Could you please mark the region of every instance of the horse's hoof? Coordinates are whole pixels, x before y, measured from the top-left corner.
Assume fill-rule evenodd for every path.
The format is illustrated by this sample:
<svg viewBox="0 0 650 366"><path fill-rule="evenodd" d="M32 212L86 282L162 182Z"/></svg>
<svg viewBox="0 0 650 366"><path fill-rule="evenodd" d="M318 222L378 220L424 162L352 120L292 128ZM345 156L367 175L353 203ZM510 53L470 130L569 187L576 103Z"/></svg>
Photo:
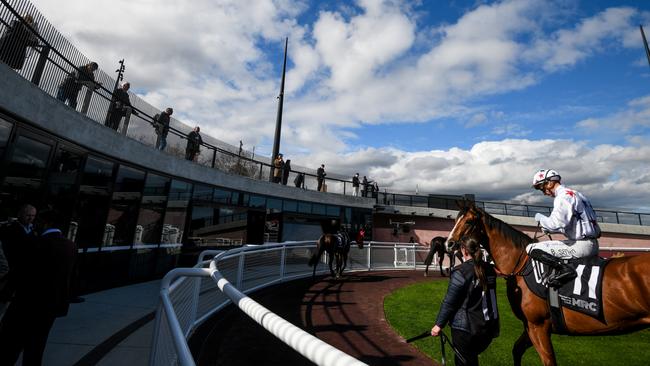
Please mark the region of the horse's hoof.
<svg viewBox="0 0 650 366"><path fill-rule="evenodd" d="M424 273L424 277L427 277L428 275L425 271Z"/></svg>

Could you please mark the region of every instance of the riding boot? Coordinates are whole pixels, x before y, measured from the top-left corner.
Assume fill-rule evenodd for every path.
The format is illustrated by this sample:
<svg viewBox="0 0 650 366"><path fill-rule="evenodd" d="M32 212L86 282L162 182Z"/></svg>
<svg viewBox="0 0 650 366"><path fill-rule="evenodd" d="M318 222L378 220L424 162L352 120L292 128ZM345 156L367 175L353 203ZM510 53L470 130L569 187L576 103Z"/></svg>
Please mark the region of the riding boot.
<svg viewBox="0 0 650 366"><path fill-rule="evenodd" d="M566 264L560 259L540 249L533 249L529 254L530 257L542 263L547 265L553 269L553 273L548 276L548 284L552 287L560 287L565 283L573 279L577 276L575 270Z"/></svg>

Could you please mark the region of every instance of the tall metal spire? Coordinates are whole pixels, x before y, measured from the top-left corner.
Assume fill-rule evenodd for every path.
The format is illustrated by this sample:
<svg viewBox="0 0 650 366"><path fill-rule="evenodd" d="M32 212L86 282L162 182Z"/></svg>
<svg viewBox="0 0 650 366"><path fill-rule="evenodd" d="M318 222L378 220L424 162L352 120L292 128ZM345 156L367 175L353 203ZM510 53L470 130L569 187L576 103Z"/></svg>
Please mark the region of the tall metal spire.
<svg viewBox="0 0 650 366"><path fill-rule="evenodd" d="M285 76L286 70L287 56L288 36L285 40L284 59L282 73L281 83L278 106L276 122L276 126L274 139L273 150L271 158L272 162L278 155L280 150L281 129L282 121L283 104L284 94ZM274 168L272 168L270 173L269 180L272 181Z"/></svg>
<svg viewBox="0 0 650 366"><path fill-rule="evenodd" d="M646 54L649 64L650 66L650 49L649 49L647 40L643 29L642 25L640 25L640 31L642 36Z"/></svg>

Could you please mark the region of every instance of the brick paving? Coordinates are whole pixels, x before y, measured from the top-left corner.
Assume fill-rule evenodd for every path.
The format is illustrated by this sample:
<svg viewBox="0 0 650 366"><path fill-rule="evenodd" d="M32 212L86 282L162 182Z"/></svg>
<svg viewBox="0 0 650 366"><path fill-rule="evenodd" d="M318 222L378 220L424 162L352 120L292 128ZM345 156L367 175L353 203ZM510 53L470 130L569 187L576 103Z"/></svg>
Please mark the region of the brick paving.
<svg viewBox="0 0 650 366"><path fill-rule="evenodd" d="M330 344L370 365L401 366L431 365L436 363L411 345L406 343L392 329L384 318L383 299L394 290L416 282L440 278L436 277L424 278L421 271L378 271L372 272L348 273L339 281L326 277L318 277L316 283L309 279L303 279L265 289L255 293L251 297L280 316ZM311 365L311 362L298 354L251 320L238 309L230 307L200 328L192 338L191 347L198 365Z"/></svg>

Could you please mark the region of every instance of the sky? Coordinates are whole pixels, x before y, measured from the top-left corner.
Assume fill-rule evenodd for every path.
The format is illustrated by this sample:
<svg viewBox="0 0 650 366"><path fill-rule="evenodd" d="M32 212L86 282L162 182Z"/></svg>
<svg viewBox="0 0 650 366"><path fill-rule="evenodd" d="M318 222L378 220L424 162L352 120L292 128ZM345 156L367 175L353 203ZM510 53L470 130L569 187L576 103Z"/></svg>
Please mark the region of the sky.
<svg viewBox="0 0 650 366"><path fill-rule="evenodd" d="M562 175L564 183L588 196L596 208L650 213L650 71L638 25L650 26L650 2L627 0L614 1L578 0L443 1L361 0L354 1L242 0L32 0L45 17L83 53L109 71L123 57L132 90L155 107L174 106L175 116L190 125L199 124L203 132L221 140L267 156L271 154L281 76L284 39L288 37L288 57L283 116L281 151L296 166L315 168L323 162L328 171L352 176L356 171L377 181L383 191L445 194L475 193L476 199L550 205L553 201L530 189L533 174L539 169L555 169Z"/></svg>

